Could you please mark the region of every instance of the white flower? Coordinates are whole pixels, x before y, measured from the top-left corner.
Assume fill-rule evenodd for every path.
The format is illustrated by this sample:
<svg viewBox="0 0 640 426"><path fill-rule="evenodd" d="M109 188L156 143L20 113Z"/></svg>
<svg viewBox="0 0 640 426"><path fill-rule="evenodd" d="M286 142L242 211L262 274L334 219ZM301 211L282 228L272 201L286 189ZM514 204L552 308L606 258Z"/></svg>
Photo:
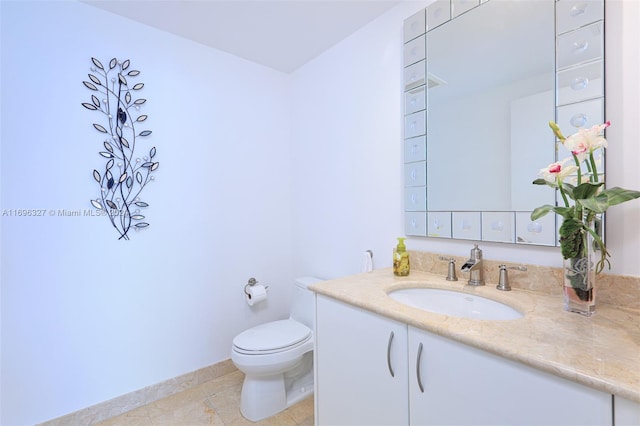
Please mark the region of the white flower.
<svg viewBox="0 0 640 426"><path fill-rule="evenodd" d="M572 164L567 164L573 161L572 158L567 158L561 161L553 163L539 171L539 176L549 183L554 183L559 185L566 177L571 175L577 172L578 168Z"/></svg>
<svg viewBox="0 0 640 426"><path fill-rule="evenodd" d="M580 162L584 161L588 155L601 148L607 148L608 145L606 140L602 135L603 130L607 128L610 124L610 121L603 124L594 126L589 129L579 129L578 132L568 137L563 141L563 145L578 158L579 163Z"/></svg>

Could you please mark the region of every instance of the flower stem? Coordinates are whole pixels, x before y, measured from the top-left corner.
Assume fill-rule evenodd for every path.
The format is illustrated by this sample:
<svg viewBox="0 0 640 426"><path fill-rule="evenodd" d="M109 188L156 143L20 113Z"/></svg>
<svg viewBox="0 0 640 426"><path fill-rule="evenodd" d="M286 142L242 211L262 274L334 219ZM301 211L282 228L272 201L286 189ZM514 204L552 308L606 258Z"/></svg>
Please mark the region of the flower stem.
<svg viewBox="0 0 640 426"><path fill-rule="evenodd" d="M580 163L578 158L577 155L572 152L572 154L575 164L577 168L577 183L578 185L582 183L582 176Z"/></svg>
<svg viewBox="0 0 640 426"><path fill-rule="evenodd" d="M591 182L597 183L599 181L597 168L596 167L595 159L594 158L593 151L591 151L590 154L590 161L592 174L591 175Z"/></svg>

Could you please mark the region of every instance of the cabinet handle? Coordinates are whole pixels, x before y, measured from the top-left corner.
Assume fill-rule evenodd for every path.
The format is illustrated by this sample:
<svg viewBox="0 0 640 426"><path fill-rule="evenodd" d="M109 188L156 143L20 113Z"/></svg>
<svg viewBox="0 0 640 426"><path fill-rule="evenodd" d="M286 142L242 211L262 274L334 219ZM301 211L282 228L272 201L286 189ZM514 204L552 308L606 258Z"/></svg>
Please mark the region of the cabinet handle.
<svg viewBox="0 0 640 426"><path fill-rule="evenodd" d="M418 348L418 352L416 360L416 368L417 382L421 393L424 393L424 389L421 378L420 361L423 348L423 344L421 343L420 343Z"/></svg>
<svg viewBox="0 0 640 426"><path fill-rule="evenodd" d="M396 377L395 376L393 369L391 365L390 352L391 354L391 347L394 336L394 332L392 331L391 331L388 342L387 354L387 358L388 368L390 373L392 377Z"/></svg>

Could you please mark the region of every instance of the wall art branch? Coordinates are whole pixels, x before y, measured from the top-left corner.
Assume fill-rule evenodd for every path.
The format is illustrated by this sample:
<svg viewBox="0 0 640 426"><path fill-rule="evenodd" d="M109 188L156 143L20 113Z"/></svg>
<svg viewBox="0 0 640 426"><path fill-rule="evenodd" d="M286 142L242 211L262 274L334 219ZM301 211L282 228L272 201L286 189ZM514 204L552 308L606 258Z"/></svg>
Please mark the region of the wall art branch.
<svg viewBox="0 0 640 426"><path fill-rule="evenodd" d="M151 135L151 130L136 131L136 125L145 122L149 116L140 113L140 109L146 103L146 99L137 97L137 93L144 87L144 83L134 81L141 71L130 69L130 60L118 61L115 57L109 61L107 69L97 58L91 58L93 65L88 76L90 81L83 81L84 86L92 91L91 102L81 103L86 109L102 113L105 125L93 122L93 127L106 137L103 141L104 150L98 154L107 160L103 171L93 170L93 177L100 187L100 197L89 200L98 213L106 217L119 234L119 239L129 240L130 229L140 230L149 226L140 210L147 208L149 204L141 199L141 192L149 182L154 180L152 173L158 169L160 163L155 161L156 147L148 149L136 146L143 145L141 139ZM143 158L137 157L139 151L144 151Z"/></svg>

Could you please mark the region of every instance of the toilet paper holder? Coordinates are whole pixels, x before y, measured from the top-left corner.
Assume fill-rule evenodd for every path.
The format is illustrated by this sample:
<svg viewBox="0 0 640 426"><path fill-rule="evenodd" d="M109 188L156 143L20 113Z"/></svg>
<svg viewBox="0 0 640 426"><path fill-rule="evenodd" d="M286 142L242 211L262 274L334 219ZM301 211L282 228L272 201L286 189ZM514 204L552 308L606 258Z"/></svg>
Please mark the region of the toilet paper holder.
<svg viewBox="0 0 640 426"><path fill-rule="evenodd" d="M258 282L255 278L251 277L250 279L249 277L248 283L245 285L244 290L245 294L249 296L250 295L248 291L247 290L248 287L251 287L257 284ZM268 289L268 286L265 286L265 289Z"/></svg>

